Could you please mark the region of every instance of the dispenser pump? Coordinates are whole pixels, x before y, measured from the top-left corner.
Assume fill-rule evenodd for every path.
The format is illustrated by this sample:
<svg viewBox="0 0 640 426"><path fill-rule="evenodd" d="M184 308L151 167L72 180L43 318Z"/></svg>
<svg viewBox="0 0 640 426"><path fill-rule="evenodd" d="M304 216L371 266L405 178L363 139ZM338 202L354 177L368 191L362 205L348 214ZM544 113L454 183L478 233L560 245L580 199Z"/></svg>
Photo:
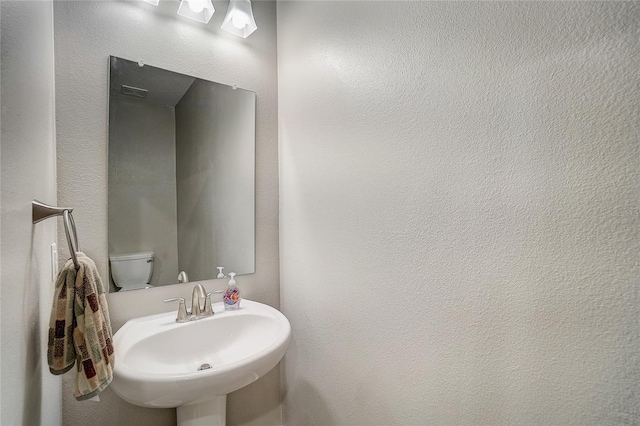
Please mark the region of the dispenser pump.
<svg viewBox="0 0 640 426"><path fill-rule="evenodd" d="M236 273L232 272L228 274L230 277L229 284L223 295L223 299L225 310L235 310L239 309L241 298L240 291L236 284L235 277Z"/></svg>

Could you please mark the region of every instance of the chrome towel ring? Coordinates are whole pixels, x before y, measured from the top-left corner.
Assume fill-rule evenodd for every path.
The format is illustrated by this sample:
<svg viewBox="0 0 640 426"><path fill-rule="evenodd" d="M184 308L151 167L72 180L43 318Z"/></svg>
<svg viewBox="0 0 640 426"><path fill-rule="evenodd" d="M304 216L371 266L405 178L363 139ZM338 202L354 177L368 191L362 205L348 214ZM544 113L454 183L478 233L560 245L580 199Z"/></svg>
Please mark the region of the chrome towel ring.
<svg viewBox="0 0 640 426"><path fill-rule="evenodd" d="M80 265L77 258L77 253L79 250L78 240L75 222L72 215L73 208L51 206L36 200L32 200L32 223L35 224L48 218L58 216L63 216L63 221L65 229L66 238L68 243L71 256L76 270L79 269Z"/></svg>

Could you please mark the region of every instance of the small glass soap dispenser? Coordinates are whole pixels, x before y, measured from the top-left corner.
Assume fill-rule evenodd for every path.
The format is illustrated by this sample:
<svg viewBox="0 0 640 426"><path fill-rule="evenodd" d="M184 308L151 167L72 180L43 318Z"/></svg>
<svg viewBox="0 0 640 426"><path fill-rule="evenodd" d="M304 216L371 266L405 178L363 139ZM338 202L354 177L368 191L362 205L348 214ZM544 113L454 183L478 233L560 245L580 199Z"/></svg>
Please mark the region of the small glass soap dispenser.
<svg viewBox="0 0 640 426"><path fill-rule="evenodd" d="M236 273L232 272L228 274L230 278L228 286L223 295L223 299L225 310L235 310L239 309L241 298L240 291L236 284L235 277Z"/></svg>

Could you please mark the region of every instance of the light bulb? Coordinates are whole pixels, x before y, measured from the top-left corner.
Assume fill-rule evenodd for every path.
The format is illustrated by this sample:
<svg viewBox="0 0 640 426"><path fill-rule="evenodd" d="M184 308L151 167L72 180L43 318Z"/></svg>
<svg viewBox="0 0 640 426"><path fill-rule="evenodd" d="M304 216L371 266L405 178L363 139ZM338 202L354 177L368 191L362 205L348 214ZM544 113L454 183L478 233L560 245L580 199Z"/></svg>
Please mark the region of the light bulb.
<svg viewBox="0 0 640 426"><path fill-rule="evenodd" d="M191 10L196 13L201 13L204 8L204 1L202 0L188 0L188 5Z"/></svg>
<svg viewBox="0 0 640 426"><path fill-rule="evenodd" d="M245 38L257 29L251 7L251 0L231 0L224 20L221 28L235 35Z"/></svg>
<svg viewBox="0 0 640 426"><path fill-rule="evenodd" d="M177 14L182 16L205 24L208 23L215 11L211 0L181 0Z"/></svg>
<svg viewBox="0 0 640 426"><path fill-rule="evenodd" d="M244 13L237 11L236 12L232 18L232 23L234 27L238 29L242 29L247 25L248 21L248 16Z"/></svg>

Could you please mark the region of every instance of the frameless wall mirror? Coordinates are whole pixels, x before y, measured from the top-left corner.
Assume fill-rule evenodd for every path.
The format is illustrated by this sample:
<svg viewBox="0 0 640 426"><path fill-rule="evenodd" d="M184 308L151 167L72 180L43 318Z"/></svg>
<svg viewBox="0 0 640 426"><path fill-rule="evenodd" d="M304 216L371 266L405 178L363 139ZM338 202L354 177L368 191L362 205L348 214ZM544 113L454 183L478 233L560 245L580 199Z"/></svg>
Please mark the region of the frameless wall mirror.
<svg viewBox="0 0 640 426"><path fill-rule="evenodd" d="M110 57L109 98L108 201L108 246L112 292L215 278L219 273L218 267L223 267L223 273L249 274L255 271L255 93L115 57Z"/></svg>

